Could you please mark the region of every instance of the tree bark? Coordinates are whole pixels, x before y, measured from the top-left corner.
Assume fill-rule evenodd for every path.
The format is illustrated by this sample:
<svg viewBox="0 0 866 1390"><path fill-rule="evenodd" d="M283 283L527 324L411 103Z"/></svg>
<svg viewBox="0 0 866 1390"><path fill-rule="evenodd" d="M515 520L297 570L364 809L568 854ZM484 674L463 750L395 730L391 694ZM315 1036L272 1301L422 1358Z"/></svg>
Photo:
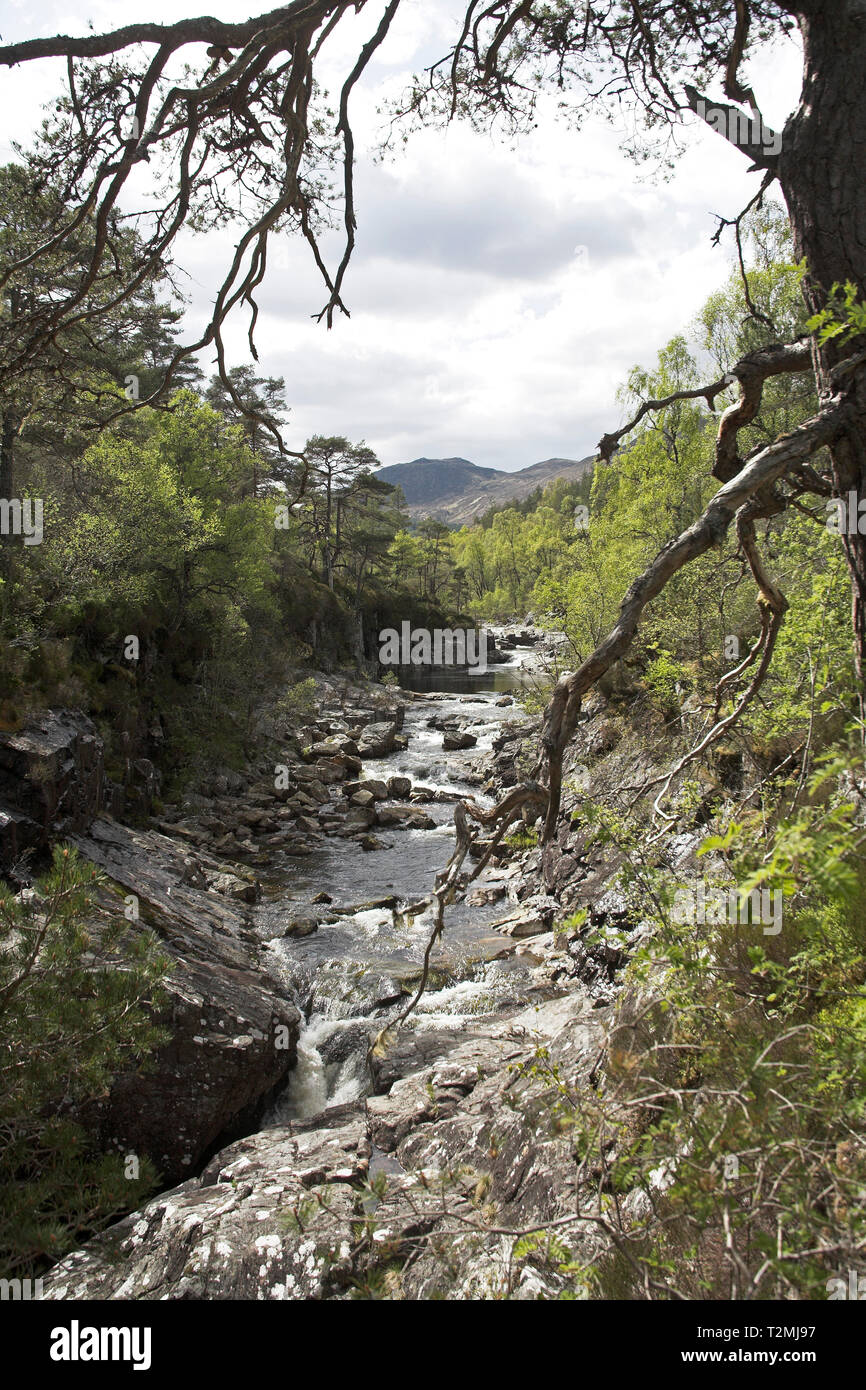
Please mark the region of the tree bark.
<svg viewBox="0 0 866 1390"><path fill-rule="evenodd" d="M857 284L860 298L866 297L866 107L863 96L866 73L866 0L813 0L807 5L795 6L804 44L804 75L801 103L784 130L778 170L792 225L796 257L806 259L808 270L803 289L807 303L813 313L823 308L834 284L851 281ZM830 447L835 491L843 499L853 490L859 499L866 496L866 363L850 374L849 398L855 408L849 426ZM866 536L856 533L856 518L852 519L855 534L842 536L852 582L852 618L858 673L862 682L866 668ZM834 341L813 347L813 364L820 392L831 392L833 367L865 345L862 340L842 346Z"/></svg>
<svg viewBox="0 0 866 1390"><path fill-rule="evenodd" d="M21 423L20 417L12 410L8 409L3 411L0 429L0 498L11 501L14 495L15 479L14 459L16 442ZM7 581L12 577L13 567L13 547L15 538L10 534L0 534L0 578ZM8 593L4 598L4 608L9 602Z"/></svg>

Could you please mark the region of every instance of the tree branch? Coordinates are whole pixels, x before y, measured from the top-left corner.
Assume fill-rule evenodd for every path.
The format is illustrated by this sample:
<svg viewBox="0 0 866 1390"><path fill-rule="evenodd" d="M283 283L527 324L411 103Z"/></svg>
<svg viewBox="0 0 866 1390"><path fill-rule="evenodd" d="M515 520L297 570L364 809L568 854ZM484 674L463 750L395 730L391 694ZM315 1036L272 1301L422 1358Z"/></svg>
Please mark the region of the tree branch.
<svg viewBox="0 0 866 1390"><path fill-rule="evenodd" d="M748 115L741 109L725 102L707 100L689 83L684 88L689 108L731 144L749 157L754 168L764 169L776 174L782 138L765 123L759 113Z"/></svg>

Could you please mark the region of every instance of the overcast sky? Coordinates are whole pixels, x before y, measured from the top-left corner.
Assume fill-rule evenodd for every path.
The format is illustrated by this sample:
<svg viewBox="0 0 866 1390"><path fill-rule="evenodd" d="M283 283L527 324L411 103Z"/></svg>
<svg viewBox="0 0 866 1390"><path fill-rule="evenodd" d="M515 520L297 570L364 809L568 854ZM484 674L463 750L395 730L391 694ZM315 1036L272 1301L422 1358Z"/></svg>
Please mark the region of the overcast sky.
<svg viewBox="0 0 866 1390"><path fill-rule="evenodd" d="M384 465L422 457L464 456L481 465L513 470L551 456L584 457L620 417L614 394L633 363L651 364L660 345L687 327L703 301L728 275L731 247L712 248L713 214L734 215L758 187L744 157L693 120L687 150L670 182L640 182L635 166L618 150L618 134L600 119L571 133L543 111L536 131L515 150L463 128L422 134L392 161L377 164L372 157L379 125L375 107L452 38L460 0L404 0L391 36L355 98L358 236L343 295L353 317L338 319L330 332L309 317L323 305L323 290L306 249L284 241L260 292L259 372L285 377L291 412L285 440L297 449L311 433L342 434L369 443ZM120 0L0 0L0 31L5 42L57 33L120 27L142 16ZM27 140L43 102L57 90L63 70L49 64L0 73L2 158L10 158L12 139ZM188 274L190 332L204 321L236 236L226 233L179 242L176 258ZM800 71L798 51L790 39L762 59L751 74L765 117L778 129L797 98ZM171 20L201 12L236 21L255 12L253 0L148 0L146 18ZM335 82L377 19L372 9L339 29L331 48L329 73ZM248 360L244 319L227 335L232 365Z"/></svg>

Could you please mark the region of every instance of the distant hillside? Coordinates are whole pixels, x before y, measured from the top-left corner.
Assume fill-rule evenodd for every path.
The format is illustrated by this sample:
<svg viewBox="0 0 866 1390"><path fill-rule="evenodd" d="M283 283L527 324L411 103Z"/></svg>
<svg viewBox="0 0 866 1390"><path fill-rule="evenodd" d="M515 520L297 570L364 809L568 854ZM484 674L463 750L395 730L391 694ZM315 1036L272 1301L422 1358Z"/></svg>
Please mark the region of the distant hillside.
<svg viewBox="0 0 866 1390"><path fill-rule="evenodd" d="M463 458L434 459L422 458L378 470L377 477L402 488L411 516L416 519L429 516L459 527L492 507L512 499L522 499L539 487L561 476L573 482L592 469L594 455L580 460L552 458L512 472L491 468L482 468Z"/></svg>
<svg viewBox="0 0 866 1390"><path fill-rule="evenodd" d="M410 462L386 467L378 471L378 477L391 484L401 486L411 508L426 504L438 504L452 498L458 498L468 491L483 485L489 480L501 476L499 470L480 467L465 459L457 457L444 459L420 458Z"/></svg>

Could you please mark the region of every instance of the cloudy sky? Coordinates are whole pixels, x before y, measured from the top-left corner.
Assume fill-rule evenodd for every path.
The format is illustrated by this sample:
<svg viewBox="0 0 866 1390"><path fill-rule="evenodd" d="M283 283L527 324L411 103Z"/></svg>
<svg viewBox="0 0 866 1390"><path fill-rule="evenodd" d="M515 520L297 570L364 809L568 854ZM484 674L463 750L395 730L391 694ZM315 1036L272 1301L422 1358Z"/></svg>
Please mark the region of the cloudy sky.
<svg viewBox="0 0 866 1390"><path fill-rule="evenodd" d="M758 187L745 159L712 132L692 121L686 150L670 182L641 181L634 165L618 150L619 134L600 119L570 133L545 109L533 134L514 149L461 127L418 135L393 161L375 161L381 100L404 87L411 73L448 46L460 0L404 0L388 42L356 94L353 122L357 141L357 249L343 291L352 319L339 318L330 331L310 318L323 304L322 287L306 249L285 240L275 255L260 296L259 371L285 378L291 411L285 440L295 449L312 433L341 434L369 443L384 465L421 457L464 456L483 466L516 469L550 456L584 457L619 417L615 391L634 362L651 363L659 346L688 325L705 298L729 273L731 247L713 248L714 214L734 215ZM5 41L123 26L139 16L115 0L0 0L0 33ZM47 63L37 68L0 72L1 157L10 158L12 139L26 141L44 102L58 89L62 71ZM176 257L188 275L190 331L203 322L235 238L229 233L182 239ZM788 40L756 63L751 77L767 120L778 129L797 98L800 56ZM148 0L147 19L172 21L200 12L240 20L254 12L255 0ZM335 85L377 20L372 9L339 29L331 46L326 81ZM232 364L248 361L244 320L227 335Z"/></svg>

